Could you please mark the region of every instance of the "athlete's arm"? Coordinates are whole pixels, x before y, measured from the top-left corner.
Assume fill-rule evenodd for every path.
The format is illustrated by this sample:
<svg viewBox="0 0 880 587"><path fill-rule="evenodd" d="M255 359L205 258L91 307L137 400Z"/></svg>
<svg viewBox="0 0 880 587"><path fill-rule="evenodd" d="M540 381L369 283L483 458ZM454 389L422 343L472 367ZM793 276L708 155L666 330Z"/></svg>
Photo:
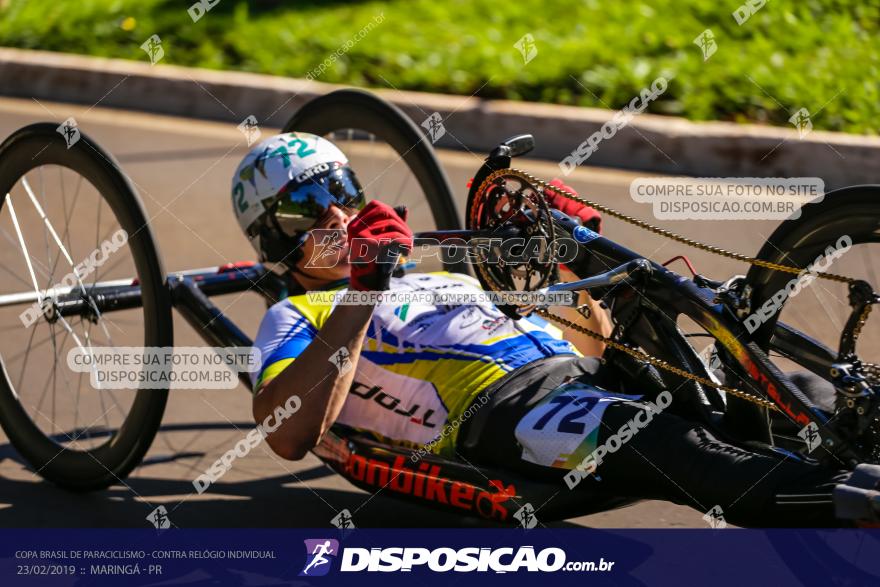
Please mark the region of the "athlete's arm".
<svg viewBox="0 0 880 587"><path fill-rule="evenodd" d="M613 329L613 325L607 311L600 306L599 302L586 293L582 291L579 295L579 304L586 304L590 310L589 317L585 319L583 314L579 313L576 309L563 307L557 310L563 317L581 324L590 330L601 334L606 337L610 336ZM564 338L575 345L581 353L587 356L602 356L605 347L604 343L572 329L565 329ZM578 278L572 273L567 271L560 271L564 281L573 281Z"/></svg>
<svg viewBox="0 0 880 587"><path fill-rule="evenodd" d="M598 211L588 206L566 198L554 190L548 188L544 193L550 206L576 219L583 225L597 232L601 232L602 219ZM601 308L598 302L585 293L581 293L579 304L586 304L589 308L590 314L586 321L585 325L588 329L606 336L610 336L613 326L607 312ZM588 336L570 330L565 333L566 339L575 344L582 353L587 356L601 356L604 351L604 344ZM562 309L563 317L580 322L584 318L573 309ZM559 179L555 179L548 185L565 190L577 196L575 189L565 184ZM578 277L567 270L563 270L563 281L575 281Z"/></svg>
<svg viewBox="0 0 880 587"><path fill-rule="evenodd" d="M373 306L354 306L339 306L331 314L315 338L293 362L260 389L254 399L253 412L256 422L262 423L280 407L285 406L292 395L298 395L301 404L299 410L287 419L275 430L266 436L266 442L273 451L284 459L301 460L321 439L339 415L352 382L372 313ZM333 358L343 346L347 351L350 365L340 370Z"/></svg>
<svg viewBox="0 0 880 587"><path fill-rule="evenodd" d="M352 383L373 310L371 305L338 305L311 342L284 370L259 389L253 404L255 420L260 423L286 403L293 393L300 397L301 408L266 437L267 443L281 457L292 460L299 460L318 443L339 415ZM379 263L376 254L379 246L397 245L397 249L405 252L412 249L413 241L412 233L405 221L407 211L402 208L398 211L374 199L350 221L347 227L351 268L349 288L358 291L383 291L389 288L390 271ZM344 346L351 365L340 369L332 359Z"/></svg>

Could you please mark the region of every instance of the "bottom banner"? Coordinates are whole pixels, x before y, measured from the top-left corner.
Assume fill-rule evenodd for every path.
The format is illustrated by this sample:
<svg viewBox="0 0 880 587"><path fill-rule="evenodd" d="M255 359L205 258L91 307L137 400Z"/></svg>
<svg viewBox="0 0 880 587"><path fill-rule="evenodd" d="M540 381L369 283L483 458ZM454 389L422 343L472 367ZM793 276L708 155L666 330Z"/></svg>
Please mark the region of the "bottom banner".
<svg viewBox="0 0 880 587"><path fill-rule="evenodd" d="M403 530L381 529L321 529L136 530L0 529L0 585L242 585L336 585L353 580L358 587L370 585L464 585L479 581L481 585L533 584L537 580L552 581L552 585L710 585L714 587L752 585L880 585L880 530L606 530L547 528L528 530L444 529Z"/></svg>

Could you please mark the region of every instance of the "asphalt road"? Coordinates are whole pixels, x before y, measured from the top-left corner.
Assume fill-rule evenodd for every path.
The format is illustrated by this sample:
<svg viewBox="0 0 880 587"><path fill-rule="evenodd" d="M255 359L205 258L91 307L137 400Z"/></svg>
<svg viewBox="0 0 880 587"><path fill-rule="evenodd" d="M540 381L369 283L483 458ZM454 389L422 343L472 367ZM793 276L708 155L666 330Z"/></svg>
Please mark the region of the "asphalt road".
<svg viewBox="0 0 880 587"><path fill-rule="evenodd" d="M241 387L234 391L180 391L172 393L161 429L146 459L122 485L85 495L65 492L35 476L5 437L0 435L0 526L120 526L143 527L152 508L164 503L174 524L181 527L224 527L327 526L339 510L349 508L357 526L479 526L480 521L460 519L357 490L311 455L300 462L281 462L264 445L236 463L232 470L203 495L194 494L191 480L242 437L252 425L249 394ZM80 128L115 156L140 191L168 271L216 265L230 261L252 259L252 251L238 228L230 209L230 177L240 157L248 150L244 136L234 125L33 101L2 99L0 103L0 138L26 124L44 120L59 122L74 115ZM703 512L651 500L623 509L574 519L554 525L605 527L704 527ZM390 201L400 197L410 205L416 228L426 228L432 223L404 178L398 178L393 157L384 150L353 146L351 157L367 179L369 193ZM632 201L628 184L640 174L581 167L568 179L577 190L633 215L652 220L650 206ZM686 252L698 269L717 277L744 271L738 264L711 258L609 219L604 230L628 246L661 261ZM659 222L692 237L746 253L754 253L776 222ZM226 296L214 301L249 335L253 337L265 307L257 296ZM480 164L482 153L442 152L441 159L455 189L460 211L464 209L465 184ZM202 341L179 316L175 316L175 342L179 345L202 345ZM553 162L524 161L520 164L543 178L559 174ZM21 338L4 335L0 349L5 356L21 348ZM18 286L7 278L2 293L15 292ZM5 320L4 331L15 325Z"/></svg>

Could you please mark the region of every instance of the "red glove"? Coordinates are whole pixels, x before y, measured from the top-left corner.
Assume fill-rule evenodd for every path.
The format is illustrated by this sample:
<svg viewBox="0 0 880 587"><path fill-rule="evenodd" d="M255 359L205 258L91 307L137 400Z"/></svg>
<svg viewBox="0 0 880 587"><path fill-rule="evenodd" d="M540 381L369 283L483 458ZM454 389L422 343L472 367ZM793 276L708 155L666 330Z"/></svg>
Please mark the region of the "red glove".
<svg viewBox="0 0 880 587"><path fill-rule="evenodd" d="M591 207L572 200L550 189L545 189L544 194L549 205L553 208L567 215L580 220L582 225L587 227L596 232L601 233L601 217L600 213ZM561 179L556 178L548 184L554 186L576 195L578 193L572 188L564 184Z"/></svg>
<svg viewBox="0 0 880 587"><path fill-rule="evenodd" d="M355 290L364 291L383 291L388 289L391 276L397 256L383 254L389 247L402 254L408 253L413 247L413 233L406 223L407 212L405 207L394 208L373 199L348 223L347 230L351 266L350 287Z"/></svg>

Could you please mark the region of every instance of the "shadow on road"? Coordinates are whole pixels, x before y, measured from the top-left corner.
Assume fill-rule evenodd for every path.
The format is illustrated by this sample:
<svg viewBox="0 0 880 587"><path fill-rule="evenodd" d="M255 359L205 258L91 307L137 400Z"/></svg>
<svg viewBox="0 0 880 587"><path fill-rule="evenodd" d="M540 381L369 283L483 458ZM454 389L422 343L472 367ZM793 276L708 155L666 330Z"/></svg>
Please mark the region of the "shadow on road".
<svg viewBox="0 0 880 587"><path fill-rule="evenodd" d="M150 475L154 466L205 456L203 452L181 451L170 454L151 454L137 470L137 475L105 490L88 493L73 493L60 488L33 474L32 469L8 442L0 445L0 527L150 527L146 518L158 504L164 505L173 524L178 527L330 527L330 521L341 509L349 509L357 527L493 527L497 526L479 518L458 517L379 494L371 498L367 493L354 489L326 488L336 473L324 465L296 471L296 479L290 474L228 482L221 480L213 484L208 492L199 495L194 492L190 476L176 479ZM222 424L211 423L162 426L159 432L240 429L247 424L234 423ZM551 524L556 527L574 526L564 522ZM314 486L322 480L323 487Z"/></svg>

